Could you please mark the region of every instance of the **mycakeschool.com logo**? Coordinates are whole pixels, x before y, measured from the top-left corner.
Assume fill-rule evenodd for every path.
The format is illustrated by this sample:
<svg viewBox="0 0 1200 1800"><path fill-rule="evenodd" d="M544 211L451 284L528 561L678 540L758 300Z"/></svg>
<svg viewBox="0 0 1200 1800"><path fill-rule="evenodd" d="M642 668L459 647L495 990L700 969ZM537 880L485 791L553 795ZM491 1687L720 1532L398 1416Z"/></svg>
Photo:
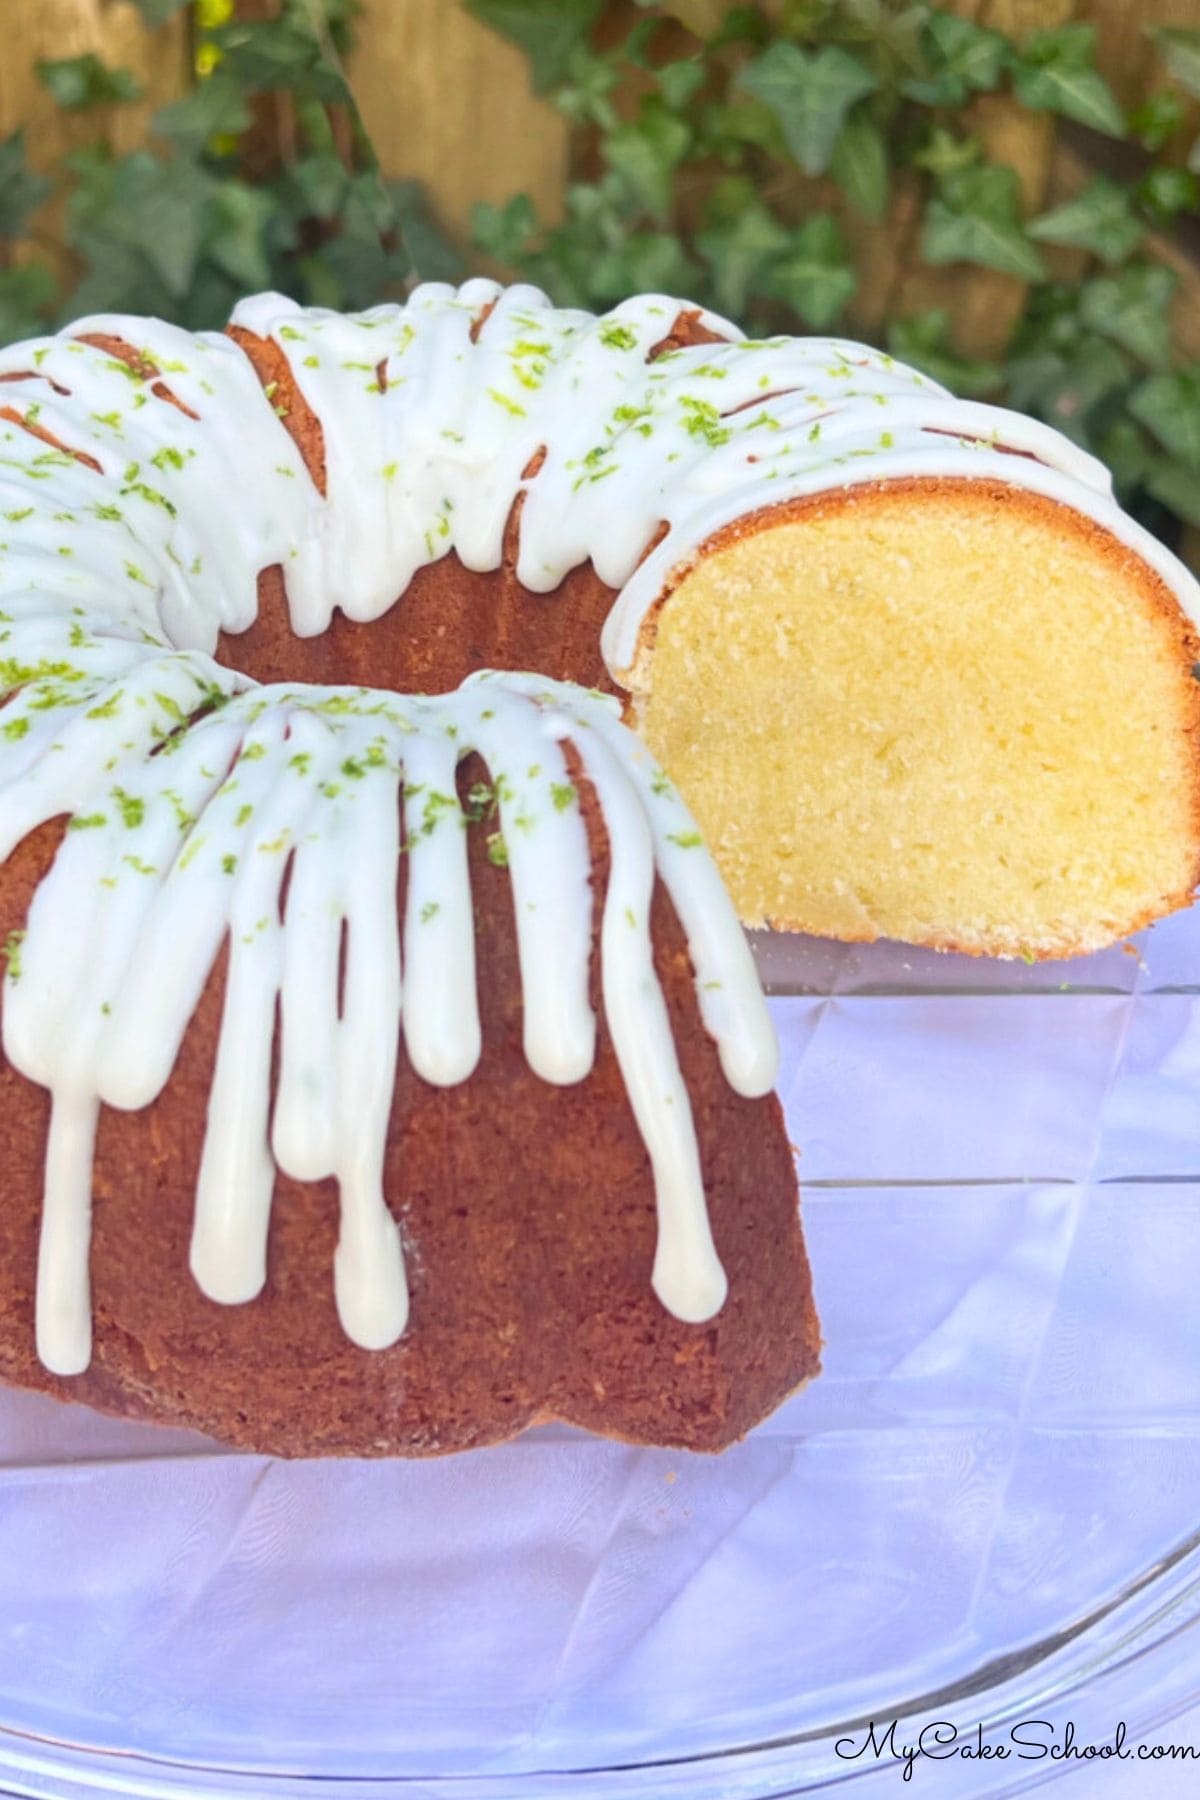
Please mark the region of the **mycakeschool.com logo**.
<svg viewBox="0 0 1200 1800"><path fill-rule="evenodd" d="M964 1727L947 1720L932 1720L924 1723L892 1721L872 1722L859 1732L843 1736L835 1743L836 1756L845 1761L885 1762L891 1760L901 1769L903 1781L911 1781L920 1763L953 1762L991 1764L1010 1762L1075 1763L1113 1761L1146 1763L1200 1761L1200 1746L1145 1741L1130 1745L1126 1723L1118 1722L1111 1737L1099 1742L1082 1740L1072 1721L1027 1720L1017 1722L1004 1731L986 1731L982 1724Z"/></svg>

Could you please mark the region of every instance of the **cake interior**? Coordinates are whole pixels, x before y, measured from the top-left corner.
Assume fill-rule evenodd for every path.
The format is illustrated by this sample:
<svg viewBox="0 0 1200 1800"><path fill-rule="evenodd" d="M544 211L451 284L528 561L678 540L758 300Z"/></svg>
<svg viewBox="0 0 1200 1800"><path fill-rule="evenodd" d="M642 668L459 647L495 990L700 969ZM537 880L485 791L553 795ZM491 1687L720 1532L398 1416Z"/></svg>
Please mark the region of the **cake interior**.
<svg viewBox="0 0 1200 1800"><path fill-rule="evenodd" d="M635 722L697 816L743 919L862 941L882 936L979 953L1054 956L1095 948L1190 900L1200 854L1194 734L1200 726L1196 638L1164 583L1106 532L1051 500L990 482L923 479L825 494L737 524L708 547L660 606L633 679Z"/></svg>

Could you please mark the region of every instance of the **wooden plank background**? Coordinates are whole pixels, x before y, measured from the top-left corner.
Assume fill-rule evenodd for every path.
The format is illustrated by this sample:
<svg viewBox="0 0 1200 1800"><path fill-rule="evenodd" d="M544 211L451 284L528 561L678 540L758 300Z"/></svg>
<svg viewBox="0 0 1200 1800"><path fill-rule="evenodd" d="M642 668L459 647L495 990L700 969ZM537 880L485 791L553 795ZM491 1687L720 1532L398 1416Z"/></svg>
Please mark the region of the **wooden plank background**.
<svg viewBox="0 0 1200 1800"><path fill-rule="evenodd" d="M422 180L442 225L466 248L472 203L528 191L547 217L559 211L569 174L569 137L562 117L530 91L524 57L466 13L457 0L364 0L350 72L364 120L388 174ZM185 89L191 78L187 22L183 15L152 37L130 0L6 0L4 53L0 61L0 137L23 125L34 165L45 167L94 133L94 119L63 116L36 79L37 60L96 51L109 63L129 67L147 87L145 101L113 110L112 133L119 149L138 141L154 108ZM850 322L869 335L888 313L934 303L951 307L961 348L987 354L1002 344L1024 303L1024 286L1011 277L971 268L929 270L920 266L914 250L919 224L914 203L906 208L902 182L891 231L862 242L861 290ZM1200 0L955 0L955 10L1017 34L1073 18L1088 19L1098 27L1101 66L1126 103L1144 93L1154 77L1154 57L1144 27L1160 24L1200 27ZM992 97L976 102L976 123L992 154L1017 168L1031 210L1079 185L1079 158L1059 144L1051 119L1028 113L1011 99ZM1200 274L1184 260L1175 324L1187 353L1200 355ZM725 0L679 0L678 11L704 24ZM58 223L51 208L37 224L41 247L52 247Z"/></svg>

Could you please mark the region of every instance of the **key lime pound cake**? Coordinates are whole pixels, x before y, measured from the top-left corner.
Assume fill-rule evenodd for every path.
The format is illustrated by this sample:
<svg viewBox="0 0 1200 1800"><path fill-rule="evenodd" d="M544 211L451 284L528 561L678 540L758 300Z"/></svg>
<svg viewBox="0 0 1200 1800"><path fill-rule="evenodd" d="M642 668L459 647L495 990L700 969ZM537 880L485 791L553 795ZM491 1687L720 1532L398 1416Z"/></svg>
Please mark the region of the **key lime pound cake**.
<svg viewBox="0 0 1200 1800"><path fill-rule="evenodd" d="M0 934L5 938L0 1125L0 1372L6 1379L279 1452L427 1453L494 1441L548 1417L639 1440L715 1449L738 1437L816 1370L819 1348L769 1024L739 921L1037 956L1089 949L1187 901L1198 861L1194 586L1179 564L1116 508L1100 467L1046 427L954 398L878 353L830 340L747 342L724 320L666 296L641 296L602 318L553 308L539 291L475 281L348 318L260 295L219 334L106 315L0 352Z"/></svg>

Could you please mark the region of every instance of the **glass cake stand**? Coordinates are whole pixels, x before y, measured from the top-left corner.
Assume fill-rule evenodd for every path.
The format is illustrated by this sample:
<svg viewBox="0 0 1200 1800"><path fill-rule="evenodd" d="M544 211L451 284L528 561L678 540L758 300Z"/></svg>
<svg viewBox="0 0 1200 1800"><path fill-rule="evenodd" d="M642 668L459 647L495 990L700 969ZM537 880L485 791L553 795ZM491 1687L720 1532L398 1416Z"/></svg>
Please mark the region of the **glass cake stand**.
<svg viewBox="0 0 1200 1800"><path fill-rule="evenodd" d="M803 1793L838 1784L900 1792L891 1760L854 1755L866 1721L899 1721L899 1744L936 1719L1000 1743L1015 1721L1045 1720L1085 1742L1162 1727L1200 1688L1200 912L1084 963L1031 967L765 937L757 946L784 1044L783 1089L805 1188L805 1218L827 1343L825 1375L720 1459L629 1448L550 1428L500 1449L424 1463L284 1463L229 1453L191 1435L136 1428L18 1394L0 1397L0 1790L21 1794L435 1796L442 1800L682 1795L694 1800ZM943 1764L935 1793L1021 1792L1063 1767L1034 1759Z"/></svg>

